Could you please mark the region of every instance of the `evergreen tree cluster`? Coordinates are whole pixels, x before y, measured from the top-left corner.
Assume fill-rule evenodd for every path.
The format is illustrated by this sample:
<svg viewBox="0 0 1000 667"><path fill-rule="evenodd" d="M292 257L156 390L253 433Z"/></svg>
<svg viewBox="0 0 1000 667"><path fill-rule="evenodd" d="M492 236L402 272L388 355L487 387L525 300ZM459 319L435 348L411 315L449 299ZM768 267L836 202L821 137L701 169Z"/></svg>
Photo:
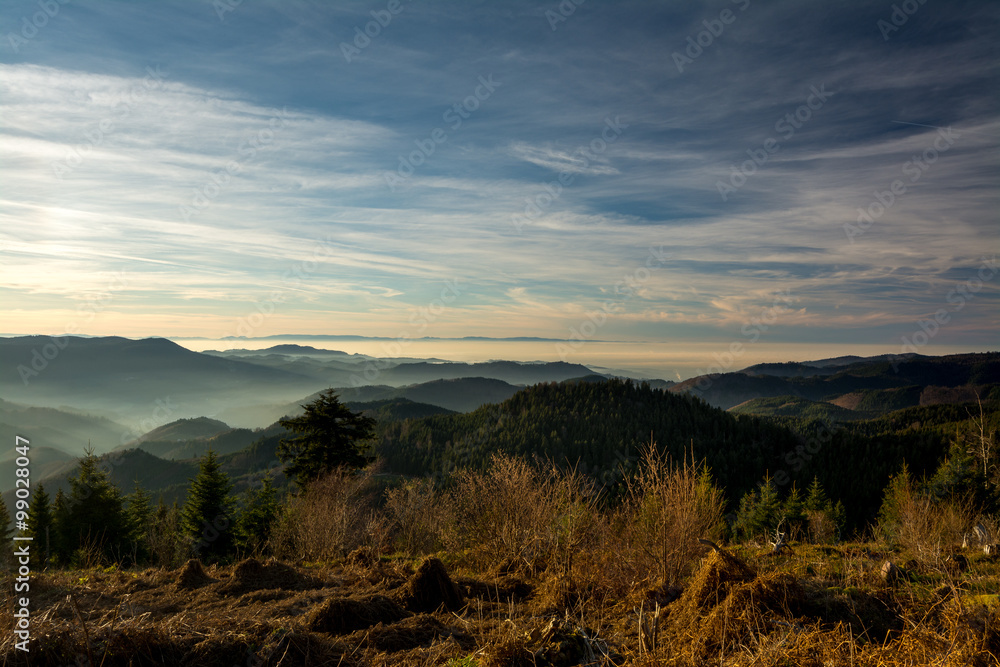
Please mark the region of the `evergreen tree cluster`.
<svg viewBox="0 0 1000 667"><path fill-rule="evenodd" d="M524 389L503 403L484 406L470 413L381 422L376 428L375 451L386 470L402 474L446 479L452 471L464 468L484 470L494 452L550 461L585 472L606 488L615 488L623 478L634 472L640 449L651 438L675 460L682 460L690 449L710 467L719 486L725 490L729 507L737 507L769 474L782 500L815 477L831 497L843 501L841 529L851 533L875 521L885 486L905 460L918 475L933 475L969 416L966 406L937 406L907 410L875 420L837 424L821 420L758 417L721 411L690 395L678 395L625 379L602 382L576 382L540 384ZM994 405L987 419L999 415Z"/></svg>
<svg viewBox="0 0 1000 667"><path fill-rule="evenodd" d="M165 505L162 500L154 508L148 493L137 482L132 493L125 495L110 481L100 459L90 452L81 460L75 473L69 478L70 490L66 495L60 490L53 499L41 484L34 490L27 512L27 536L33 537L32 568L40 570L49 565L89 567L101 564L157 564L170 566L191 555L212 561L243 553L260 553L264 551L280 509L276 492L268 478L259 489L251 489L238 505L227 475L220 470L217 456L210 450L201 460L199 473L190 483L186 501L182 507ZM10 518L4 505L0 519L5 530Z"/></svg>
<svg viewBox="0 0 1000 667"><path fill-rule="evenodd" d="M301 417L281 421L297 435L272 445L301 491L330 471L365 466L375 454L389 471L453 484L456 471L484 471L499 454L530 462L546 462L587 477L605 503L622 502L632 480L642 476L642 447L653 440L672 461L699 460L724 498L730 534L737 539L772 540L780 532L789 540L833 541L877 522L886 537L903 535L901 526L915 517L914 507L960 507L971 516L990 515L1000 510L1000 470L995 436L999 414L995 401L974 411L968 406L947 406L901 411L880 419L846 424L728 414L692 396L671 394L642 383L616 380L535 385L504 402L467 413L378 422L346 408L332 391L325 392ZM34 489L27 512L34 568L50 565L88 566L103 563L173 565L193 555L212 562L266 550L287 507L268 478L239 497L212 450L201 458L197 475L190 480L184 505L153 504L150 494L138 484L126 495L109 478L110 467L90 451L69 478L68 490L51 496L41 484ZM0 504L0 537L9 537L9 512ZM255 461L266 459L266 451L244 453Z"/></svg>

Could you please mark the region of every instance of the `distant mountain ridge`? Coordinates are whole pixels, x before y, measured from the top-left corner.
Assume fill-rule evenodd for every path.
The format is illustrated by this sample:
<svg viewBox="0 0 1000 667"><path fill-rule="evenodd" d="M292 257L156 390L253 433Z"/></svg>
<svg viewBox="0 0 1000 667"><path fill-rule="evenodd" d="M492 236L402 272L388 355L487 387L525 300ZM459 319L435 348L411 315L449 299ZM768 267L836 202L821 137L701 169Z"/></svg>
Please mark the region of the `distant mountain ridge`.
<svg viewBox="0 0 1000 667"><path fill-rule="evenodd" d="M473 364L404 359L380 360L299 345L277 345L268 350L210 354L194 352L164 338L131 339L122 337L26 336L0 339L0 357L9 362L0 367L0 395L28 404L53 408L65 404L119 421L132 439L158 425L178 419L239 414L243 426L261 427L273 420L256 419L245 407L259 405L284 405L330 387L353 387L374 384L401 387L438 381L481 378L519 385L562 380L592 373L586 366L561 362L528 363L500 361ZM446 386L393 394L369 395L365 401L394 397L429 403L461 412L507 397L517 390L481 382L479 388ZM428 393L436 394L433 400L426 399Z"/></svg>
<svg viewBox="0 0 1000 667"><path fill-rule="evenodd" d="M228 404L241 403L265 390L271 394L291 400L303 394L323 388L324 383L313 378L283 370L193 352L161 337L136 340L119 337L89 338L66 336L56 340L49 336L0 338L0 356L7 361L0 369L0 395L14 397L20 402L54 407L64 404L115 416L126 421L144 422L154 418L158 424L176 417L197 417L212 413Z"/></svg>
<svg viewBox="0 0 1000 667"><path fill-rule="evenodd" d="M745 412L748 403L757 399L795 397L812 402L820 401L863 413L880 414L903 408L940 403L959 403L1000 394L1000 352L933 357L918 355L893 356L889 355L867 358L844 357L813 362L793 362L782 364L759 364L737 372L691 378L668 388L673 393L690 393L726 410L740 405Z"/></svg>
<svg viewBox="0 0 1000 667"><path fill-rule="evenodd" d="M815 475L832 496L859 499L852 521L868 522L877 508L888 477L906 460L915 476L932 472L944 456L958 426L969 418L967 406L943 405L906 409L863 420L847 420L858 411L792 396L756 400L758 406L743 406L726 413L691 396L675 394L643 383L590 376L557 383L543 383L522 389L506 400L466 413L449 413L437 407L397 398L349 405L377 418L375 447L386 472L410 475L445 475L459 467L484 467L497 452L575 467L614 494L625 472L636 470L638 449L651 438L676 460L693 455L697 461L704 458L716 482L723 486L731 504L766 475L773 475L779 485L794 483L801 489ZM210 446L220 453L220 462L239 492L263 476L273 476L278 487L288 484L275 453L285 430L275 423L263 430L234 429L188 441L143 440L138 446L104 455L113 482L127 493L136 481L156 498L183 502L189 481L197 472L197 458ZM61 452L39 448L34 483L43 483L50 494L67 487L66 476L76 468L77 459L66 459ZM179 420L153 432L174 434L215 428L216 420ZM794 460L817 431L829 433L803 468L795 467ZM184 458L169 460L146 449L160 446L184 449ZM811 422L792 418L812 408ZM830 419L845 421L841 426L828 427ZM10 506L12 490L3 494ZM996 400L988 407L996 413ZM770 419L758 416L768 410Z"/></svg>
<svg viewBox="0 0 1000 667"><path fill-rule="evenodd" d="M231 429L226 423L205 417L194 418L177 420L156 428L144 434L136 439L136 443L151 441L175 441L199 439L206 439Z"/></svg>

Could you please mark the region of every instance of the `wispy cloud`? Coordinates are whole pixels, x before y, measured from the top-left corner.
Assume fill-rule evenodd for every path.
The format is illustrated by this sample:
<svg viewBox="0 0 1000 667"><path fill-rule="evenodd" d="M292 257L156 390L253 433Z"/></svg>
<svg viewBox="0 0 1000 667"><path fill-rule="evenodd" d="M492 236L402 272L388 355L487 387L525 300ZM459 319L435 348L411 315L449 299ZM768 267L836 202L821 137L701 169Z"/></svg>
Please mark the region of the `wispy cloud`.
<svg viewBox="0 0 1000 667"><path fill-rule="evenodd" d="M559 150L549 147L536 147L521 143L516 143L507 148L507 153L516 159L528 162L556 172L566 172L572 174L593 174L600 175L619 174L618 170L608 164L608 159L602 156L594 160L579 152L573 153Z"/></svg>
<svg viewBox="0 0 1000 667"><path fill-rule="evenodd" d="M539 4L409 5L355 62L346 63L339 49L372 9L363 3L243 3L220 22L210 3L164 2L151 6L81 1L72 3L20 52L0 53L0 254L0 291L13 331L55 330L115 272L128 271L130 282L95 327L135 335L224 334L249 306L280 290L283 301L257 334L298 330L389 335L453 279L467 287L435 324L433 335L563 335L641 265L650 247L663 247L672 255L602 328L603 338L726 342L780 291L794 295L796 302L768 335L791 341L892 345L987 256L995 253L1000 110L995 99L997 8L979 3L927 4L887 43L875 25L887 9L859 1L816 10L791 1L752 6L681 75L670 59L718 8L705 4L587 3L553 33ZM933 146L938 131L924 125L956 129L957 137L853 244L843 228L904 174L904 165ZM997 284L988 282L938 341L979 346L996 327ZM384 176L438 129L448 134L396 192L386 189ZM453 130L444 115L473 94L479 77L492 74L503 86ZM600 153L582 154L611 117L629 127ZM550 200L519 234L510 218L546 195ZM743 168L745 183L724 201L717 187ZM821 107L804 112L813 86L833 93ZM770 138L780 145L764 163L746 165ZM17 0L8 15L19 16L36 5Z"/></svg>

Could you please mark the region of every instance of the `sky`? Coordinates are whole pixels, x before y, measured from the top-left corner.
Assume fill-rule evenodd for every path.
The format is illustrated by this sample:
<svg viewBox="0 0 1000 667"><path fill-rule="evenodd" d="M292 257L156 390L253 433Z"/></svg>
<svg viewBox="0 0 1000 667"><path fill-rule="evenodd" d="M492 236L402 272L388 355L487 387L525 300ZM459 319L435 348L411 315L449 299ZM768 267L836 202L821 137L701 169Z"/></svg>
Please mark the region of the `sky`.
<svg viewBox="0 0 1000 667"><path fill-rule="evenodd" d="M578 358L588 342L621 341L707 357L757 350L778 358L850 351L938 353L997 349L1000 92L1000 4L984 2L814 2L745 0L702 2L450 2L379 0L368 2L4 0L0 13L0 333L204 337L298 334L396 337L534 337L571 340Z"/></svg>

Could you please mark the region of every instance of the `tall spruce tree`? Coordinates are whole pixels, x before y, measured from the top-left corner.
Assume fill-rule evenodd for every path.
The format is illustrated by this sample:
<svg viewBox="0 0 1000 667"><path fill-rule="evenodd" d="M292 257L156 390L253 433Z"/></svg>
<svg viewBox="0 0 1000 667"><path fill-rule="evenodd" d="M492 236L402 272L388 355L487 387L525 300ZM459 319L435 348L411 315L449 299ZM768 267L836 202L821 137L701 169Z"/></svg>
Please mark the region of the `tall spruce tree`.
<svg viewBox="0 0 1000 667"><path fill-rule="evenodd" d="M805 509L808 511L822 512L830 509L830 501L825 491L815 475L807 491L805 503Z"/></svg>
<svg viewBox="0 0 1000 667"><path fill-rule="evenodd" d="M736 529L747 539L760 536L771 537L777 528L782 516L780 496L772 477L766 476L756 489L745 494L741 501L736 520Z"/></svg>
<svg viewBox="0 0 1000 667"><path fill-rule="evenodd" d="M135 479L133 492L127 498L127 506L126 515L128 520L130 536L130 541L132 545L132 557L135 562L147 562L150 556L149 540L150 522L152 515L150 504L150 496Z"/></svg>
<svg viewBox="0 0 1000 667"><path fill-rule="evenodd" d="M335 391L331 389L324 392L314 401L304 406L305 413L297 417L279 420L280 425L298 434L297 437L281 440L277 452L279 459L286 464L285 474L294 479L299 487L303 488L310 482L339 466L360 467L368 464L371 458L364 453L365 441L373 436L376 420L353 412L341 403Z"/></svg>
<svg viewBox="0 0 1000 667"><path fill-rule="evenodd" d="M789 539L792 541L801 539L807 521L805 503L799 490L793 483L792 487L782 505L782 517L786 522Z"/></svg>
<svg viewBox="0 0 1000 667"><path fill-rule="evenodd" d="M50 498L44 488L44 484L39 484L34 491L27 512L27 535L33 538L29 556L32 567L39 570L45 567L49 562L51 551L53 532L53 519Z"/></svg>
<svg viewBox="0 0 1000 667"><path fill-rule="evenodd" d="M234 546L233 535L233 501L231 497L232 485L227 474L221 471L221 466L214 451L210 449L200 460L199 473L191 482L185 503L180 515L180 527L183 535L192 541L194 553L200 557L211 559L220 559L230 554Z"/></svg>
<svg viewBox="0 0 1000 667"><path fill-rule="evenodd" d="M67 505L66 496L62 489L59 489L53 501L52 508L51 555L52 559L59 563L64 564L69 562L71 554L68 544L67 536L69 532L69 509Z"/></svg>
<svg viewBox="0 0 1000 667"><path fill-rule="evenodd" d="M280 506L270 478L265 478L261 489L248 491L245 505L237 518L235 538L237 547L242 550L254 554L260 553L267 547L273 526L279 514Z"/></svg>
<svg viewBox="0 0 1000 667"><path fill-rule="evenodd" d="M76 473L69 478L70 492L67 502L68 510L66 517L66 548L81 565L95 557L104 562L120 562L126 554L128 546L128 525L121 492L108 478L106 470L101 466L101 462L91 448L80 461Z"/></svg>
<svg viewBox="0 0 1000 667"><path fill-rule="evenodd" d="M918 495L918 490L910 475L908 465L904 462L899 472L890 478L889 482L884 491L882 504L878 513L878 528L883 538L891 542L897 541L900 537L900 529L906 508L912 506L914 500Z"/></svg>

